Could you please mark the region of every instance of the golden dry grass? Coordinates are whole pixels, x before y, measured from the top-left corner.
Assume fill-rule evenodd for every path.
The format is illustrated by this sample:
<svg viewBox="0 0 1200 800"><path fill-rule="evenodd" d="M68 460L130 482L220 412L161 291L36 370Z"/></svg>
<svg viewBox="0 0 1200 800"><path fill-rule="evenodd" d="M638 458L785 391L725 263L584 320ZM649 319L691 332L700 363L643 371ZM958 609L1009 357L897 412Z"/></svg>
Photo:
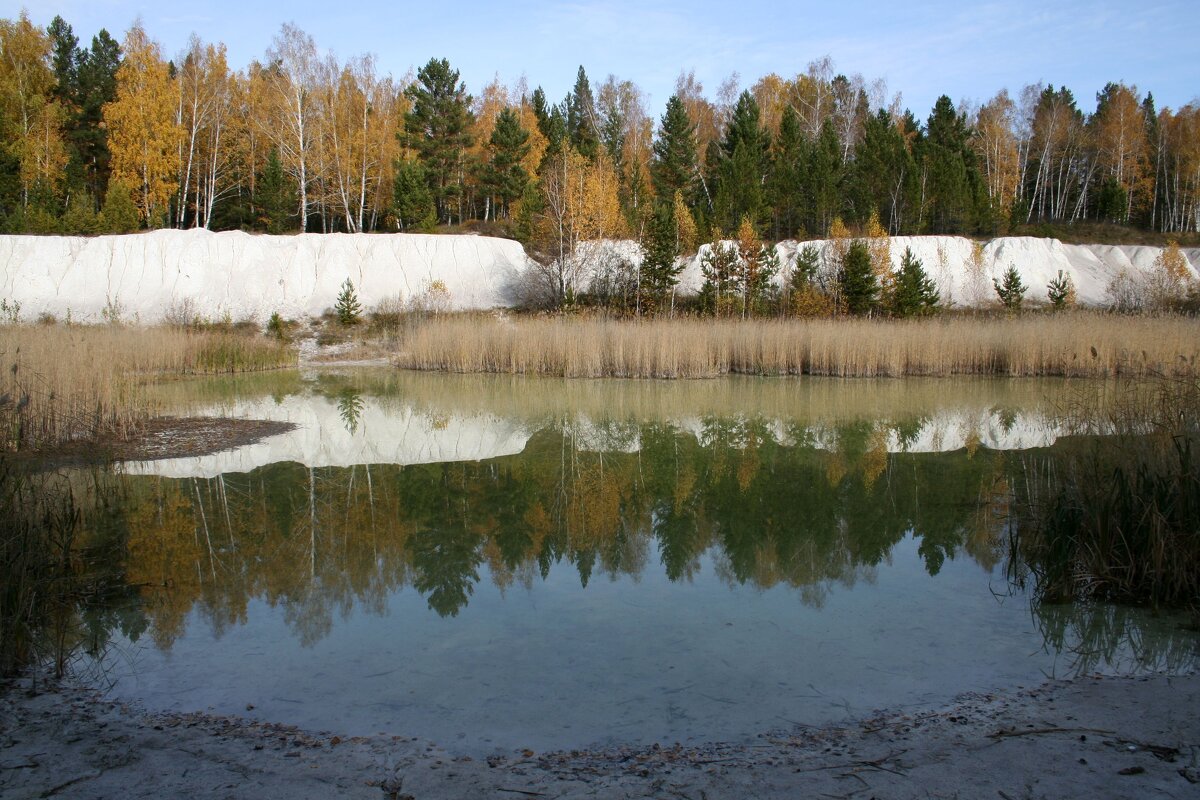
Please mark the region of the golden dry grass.
<svg viewBox="0 0 1200 800"><path fill-rule="evenodd" d="M4 430L0 450L42 449L77 440L128 436L154 409L142 387L148 378L161 375L230 372L273 368L295 363L295 355L279 343L257 336L163 328L6 325L0 327L0 424Z"/></svg>
<svg viewBox="0 0 1200 800"><path fill-rule="evenodd" d="M394 361L404 368L458 372L488 372L581 377L704 378L732 373L863 377L982 375L1098 377L1191 371L1200 352L1200 321L1183 317L1126 317L1093 313L1002 318L953 317L919 320L767 320L739 321L696 319L620 321L603 319L454 317L432 320L412 331L401 344Z"/></svg>

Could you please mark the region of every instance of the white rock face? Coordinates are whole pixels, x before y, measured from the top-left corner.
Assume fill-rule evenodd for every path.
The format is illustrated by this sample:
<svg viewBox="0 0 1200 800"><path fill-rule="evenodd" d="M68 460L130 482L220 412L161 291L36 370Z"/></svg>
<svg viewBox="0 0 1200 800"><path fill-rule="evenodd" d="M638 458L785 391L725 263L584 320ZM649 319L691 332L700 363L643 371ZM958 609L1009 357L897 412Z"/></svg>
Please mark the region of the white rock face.
<svg viewBox="0 0 1200 800"><path fill-rule="evenodd" d="M33 319L44 312L81 321L101 321L106 307L128 321L159 322L170 309L189 304L193 311L206 318L265 321L276 310L286 318L319 315L333 306L343 281L350 278L365 309L388 298L409 301L439 280L449 292L448 305L455 309L484 309L507 305L505 286L526 269L527 258L519 242L486 237L407 234L312 234L273 236L228 232L162 230L142 234L94 237L0 236L0 297L20 303L22 319Z"/></svg>
<svg viewBox="0 0 1200 800"><path fill-rule="evenodd" d="M939 288L943 304L972 307L996 302L992 280L1001 278L1010 266L1015 266L1027 290L1026 297L1032 301L1047 301L1046 286L1061 271L1072 278L1080 304L1098 306L1108 304L1107 291L1110 283L1124 270L1134 281L1143 280L1153 269L1162 248L1147 246L1067 245L1058 240L1030 237L999 237L983 245L982 271L974 270L975 242L965 237L951 236L899 236L890 238L890 255L894 270L898 269L906 249L910 249ZM784 241L775 246L782 269L775 283L782 283L799 250L808 245L817 247L823 270L831 271L832 245L827 239L803 242ZM700 263L707 246L686 265L680 277L681 288L698 291L703 282ZM1200 273L1200 249L1183 249L1194 278Z"/></svg>
<svg viewBox="0 0 1200 800"><path fill-rule="evenodd" d="M486 309L513 305L515 287L531 264L519 242L488 237L408 234L313 234L273 236L228 232L162 230L143 234L92 237L0 236L0 299L20 303L22 319L30 320L44 313L84 321L102 321L106 310L128 320L156 322L185 308L208 319L265 320L276 310L286 318L319 315L333 306L343 280L352 279L361 302L368 309L384 300L410 301L440 280L449 292L444 304L451 309ZM910 247L940 288L944 302L966 307L995 301L991 281L1012 265L1021 273L1030 300L1044 300L1047 283L1061 270L1073 279L1080 303L1104 305L1109 282L1124 270L1136 279L1151 269L1161 249L1141 246L1067 245L1052 239L1012 237L995 239L985 245L982 274L970 270L975 243L963 237L893 237L890 256L897 268L905 248ZM807 243L817 247L828 269L829 241L781 242L777 247L784 273L791 267L798 249ZM698 292L703 280L699 255L686 264L680 276L680 293ZM595 250L635 260L641 255L632 242L612 242ZM575 279L579 288L587 287L593 277L584 264ZM1200 264L1200 250L1184 250L1194 274Z"/></svg>

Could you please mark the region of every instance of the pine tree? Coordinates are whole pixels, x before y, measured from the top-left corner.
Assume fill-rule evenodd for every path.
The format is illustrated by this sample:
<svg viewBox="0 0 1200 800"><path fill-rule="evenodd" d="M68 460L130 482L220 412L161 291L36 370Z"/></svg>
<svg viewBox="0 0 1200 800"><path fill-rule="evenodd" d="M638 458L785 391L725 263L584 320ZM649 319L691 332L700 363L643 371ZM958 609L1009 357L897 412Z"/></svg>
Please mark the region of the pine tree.
<svg viewBox="0 0 1200 800"><path fill-rule="evenodd" d="M698 166L694 126L688 116L685 108L678 95L672 95L667 104L666 110L661 119L658 135L653 144L653 158L650 169L653 186L658 198L674 197L677 192L681 193L686 203L694 199Z"/></svg>
<svg viewBox="0 0 1200 800"><path fill-rule="evenodd" d="M452 69L447 59L432 59L417 72L417 80L404 91L413 104L404 121L407 144L416 150L424 168L440 220L448 223L462 216L463 179L465 168L466 149L471 143L471 128L473 120L470 110L472 99L466 92L465 84L459 82L459 72Z"/></svg>
<svg viewBox="0 0 1200 800"><path fill-rule="evenodd" d="M643 313L653 313L661 311L667 306L667 296L672 296L682 264L677 262L678 252L678 235L674 215L673 205L660 201L655 207L646 227L641 244L643 256L639 282L639 307Z"/></svg>
<svg viewBox="0 0 1200 800"><path fill-rule="evenodd" d="M1053 309L1057 311L1062 310L1074 305L1076 297L1075 289L1070 275L1059 270L1056 277L1049 282L1047 288L1047 295Z"/></svg>
<svg viewBox="0 0 1200 800"><path fill-rule="evenodd" d="M857 240L850 244L840 275L841 293L847 311L851 314L860 316L870 314L877 305L880 288L872 266L869 251L865 243Z"/></svg>
<svg viewBox="0 0 1200 800"><path fill-rule="evenodd" d="M891 312L899 317L908 317L931 314L937 311L940 299L936 284L926 273L920 260L915 257L910 248L906 248L901 261L901 266L895 275L893 291L891 297Z"/></svg>
<svg viewBox="0 0 1200 800"><path fill-rule="evenodd" d="M357 324L360 318L362 309L353 284L348 277L343 284L335 303L335 310L339 323L343 325L352 325Z"/></svg>
<svg viewBox="0 0 1200 800"><path fill-rule="evenodd" d="M993 285L1001 302L1008 311L1013 312L1019 311L1027 288L1022 282L1020 275L1015 266L1010 265L1006 272L1002 282L993 278Z"/></svg>
<svg viewBox="0 0 1200 800"><path fill-rule="evenodd" d="M499 213L508 219L511 204L523 195L529 176L521 163L530 151L529 132L522 128L516 112L510 108L504 108L498 116L489 143L490 158L484 170L483 188L492 194L496 201Z"/></svg>
<svg viewBox="0 0 1200 800"><path fill-rule="evenodd" d="M734 302L737 298L737 288L739 265L739 258L736 246L732 243L720 241L714 234L713 241L707 250L702 254L700 267L704 280L700 294L701 305L707 312L719 315L725 315L734 309Z"/></svg>

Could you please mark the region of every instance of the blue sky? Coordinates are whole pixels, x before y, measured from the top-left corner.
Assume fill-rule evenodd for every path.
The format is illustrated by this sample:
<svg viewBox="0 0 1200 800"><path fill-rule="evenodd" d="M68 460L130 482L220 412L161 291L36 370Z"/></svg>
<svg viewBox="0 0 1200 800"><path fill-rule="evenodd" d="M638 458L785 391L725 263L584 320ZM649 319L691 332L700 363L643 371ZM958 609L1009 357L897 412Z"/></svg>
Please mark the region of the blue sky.
<svg viewBox="0 0 1200 800"><path fill-rule="evenodd" d="M1084 110L1094 108L1094 95L1107 81L1122 81L1153 92L1159 104L1177 107L1200 97L1200 13L1193 2L1012 2L972 4L968 2L887 3L840 0L823 3L785 3L756 0L669 2L618 0L548 4L513 0L434 2L250 2L147 3L134 0L41 0L27 4L34 22L44 25L60 13L85 43L103 26L119 39L137 16L170 57L182 49L190 33L228 45L231 64L240 68L261 56L283 21L292 21L341 58L375 52L383 70L398 76L436 56L448 58L474 92L498 73L506 83L526 74L531 87L541 84L552 99L561 98L572 85L577 67L583 63L595 86L609 73L636 81L649 95L652 114L660 115L680 70L694 70L711 97L730 72L738 71L743 87L772 70L787 78L804 70L808 62L828 54L839 71L886 79L890 93L901 92L904 104L923 119L940 93L981 102L1006 86L1015 97L1023 85L1040 81L1071 87ZM23 4L2 2L3 17L15 17Z"/></svg>

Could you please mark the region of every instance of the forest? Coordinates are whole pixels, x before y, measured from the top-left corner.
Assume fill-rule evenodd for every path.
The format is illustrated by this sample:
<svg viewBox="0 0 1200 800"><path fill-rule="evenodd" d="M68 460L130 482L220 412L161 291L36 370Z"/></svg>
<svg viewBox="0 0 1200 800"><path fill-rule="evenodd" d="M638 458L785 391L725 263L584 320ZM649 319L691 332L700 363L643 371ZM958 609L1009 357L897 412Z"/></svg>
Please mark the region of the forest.
<svg viewBox="0 0 1200 800"><path fill-rule="evenodd" d="M41 29L23 12L14 20L0 20L0 230L10 233L97 235L168 227L269 232L475 231L520 239L538 260L564 259L580 241L646 237L669 229L676 254L694 251L698 242L733 236L747 223L763 239L821 237L840 224L862 232L871 224L890 234L996 235L1085 222L1177 237L1200 231L1200 105L1157 109L1152 93L1110 82L1089 109L1065 86L1029 85L1012 94L1005 88L979 104L940 97L924 117L908 109L878 80L838 73L829 57L817 58L791 78L769 73L743 89L736 75L708 94L693 73L682 71L664 108L653 110L636 82L610 75L595 86L582 65L569 95L556 102L523 78L508 86L498 79L471 92L449 61L437 58L399 78L381 73L371 54L340 61L294 25L283 24L258 62L231 67L224 45L192 37L185 51L170 58L138 22L119 41L103 29L85 45L60 16Z"/></svg>

